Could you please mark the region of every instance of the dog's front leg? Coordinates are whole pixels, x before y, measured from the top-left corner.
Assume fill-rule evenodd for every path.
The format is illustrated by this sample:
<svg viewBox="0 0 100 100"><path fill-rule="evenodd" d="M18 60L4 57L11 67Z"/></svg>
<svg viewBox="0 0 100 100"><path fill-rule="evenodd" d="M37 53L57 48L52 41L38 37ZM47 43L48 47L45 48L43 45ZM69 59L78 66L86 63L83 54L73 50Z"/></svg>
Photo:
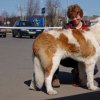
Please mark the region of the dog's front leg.
<svg viewBox="0 0 100 100"><path fill-rule="evenodd" d="M91 62L93 63L86 63L85 65L86 69L87 81L87 85L88 89L95 90L99 89L98 88L98 87L94 85L94 71L95 63Z"/></svg>

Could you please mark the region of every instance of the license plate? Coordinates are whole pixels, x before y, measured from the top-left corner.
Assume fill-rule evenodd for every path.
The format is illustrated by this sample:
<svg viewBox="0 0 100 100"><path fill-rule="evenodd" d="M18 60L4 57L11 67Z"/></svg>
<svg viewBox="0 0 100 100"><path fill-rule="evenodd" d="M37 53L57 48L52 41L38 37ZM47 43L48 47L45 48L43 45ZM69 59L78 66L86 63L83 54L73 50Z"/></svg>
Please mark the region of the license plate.
<svg viewBox="0 0 100 100"><path fill-rule="evenodd" d="M36 34L36 32L29 32L29 34Z"/></svg>

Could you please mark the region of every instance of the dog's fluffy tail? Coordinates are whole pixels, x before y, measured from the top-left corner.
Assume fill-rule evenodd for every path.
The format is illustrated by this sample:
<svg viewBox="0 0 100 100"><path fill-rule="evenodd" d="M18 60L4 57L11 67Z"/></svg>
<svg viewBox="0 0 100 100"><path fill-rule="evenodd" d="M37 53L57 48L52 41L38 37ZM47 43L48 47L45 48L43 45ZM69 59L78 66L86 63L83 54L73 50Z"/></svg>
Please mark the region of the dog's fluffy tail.
<svg viewBox="0 0 100 100"><path fill-rule="evenodd" d="M44 72L40 62L39 58L35 56L33 60L34 66L34 73L35 83L38 88L41 89L43 85L44 81Z"/></svg>

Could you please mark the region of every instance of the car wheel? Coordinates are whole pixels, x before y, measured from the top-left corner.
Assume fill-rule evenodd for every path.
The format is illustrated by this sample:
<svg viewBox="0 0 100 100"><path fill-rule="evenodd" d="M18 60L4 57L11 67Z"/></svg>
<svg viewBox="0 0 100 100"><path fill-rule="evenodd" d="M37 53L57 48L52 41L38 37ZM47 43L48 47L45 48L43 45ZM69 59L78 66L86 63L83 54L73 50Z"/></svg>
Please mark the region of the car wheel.
<svg viewBox="0 0 100 100"><path fill-rule="evenodd" d="M16 35L12 34L12 37L16 37Z"/></svg>
<svg viewBox="0 0 100 100"><path fill-rule="evenodd" d="M18 33L18 37L21 38L22 36L22 35L19 31Z"/></svg>
<svg viewBox="0 0 100 100"><path fill-rule="evenodd" d="M6 36L7 35L3 35L4 39Z"/></svg>
<svg viewBox="0 0 100 100"><path fill-rule="evenodd" d="M6 33L4 33L3 37L5 38L6 37Z"/></svg>
<svg viewBox="0 0 100 100"><path fill-rule="evenodd" d="M30 38L33 38L33 36L30 36Z"/></svg>
<svg viewBox="0 0 100 100"><path fill-rule="evenodd" d="M38 35L40 34L35 34L35 39Z"/></svg>
<svg viewBox="0 0 100 100"><path fill-rule="evenodd" d="M15 38L16 36L14 32L12 32L12 37Z"/></svg>

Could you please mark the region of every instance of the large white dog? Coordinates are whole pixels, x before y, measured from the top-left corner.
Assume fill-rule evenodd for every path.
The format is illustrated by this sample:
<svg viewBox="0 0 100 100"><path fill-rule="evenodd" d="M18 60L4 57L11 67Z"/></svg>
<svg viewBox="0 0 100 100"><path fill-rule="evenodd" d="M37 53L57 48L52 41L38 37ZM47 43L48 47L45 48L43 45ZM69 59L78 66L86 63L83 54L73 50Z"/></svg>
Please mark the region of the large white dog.
<svg viewBox="0 0 100 100"><path fill-rule="evenodd" d="M34 65L34 70L32 80L30 85L30 89L35 89L35 86L39 88L42 88L44 81L45 83L46 89L48 94L57 94L57 91L53 89L51 82L52 82L52 78L54 74L60 63L61 59L63 59L67 57L70 57L84 64L85 70L87 77L87 81L86 86L87 84L88 89L95 90L99 88L93 85L95 84L93 83L94 79L94 74L93 76L94 71L94 67L97 61L100 54L100 48L99 44L100 40L100 24L99 22L93 26L88 29L90 30L83 31L74 29L70 29L66 30L67 29L50 30L46 30L37 37L33 43L33 53L34 59L33 57ZM82 67L81 65L80 69Z"/></svg>

